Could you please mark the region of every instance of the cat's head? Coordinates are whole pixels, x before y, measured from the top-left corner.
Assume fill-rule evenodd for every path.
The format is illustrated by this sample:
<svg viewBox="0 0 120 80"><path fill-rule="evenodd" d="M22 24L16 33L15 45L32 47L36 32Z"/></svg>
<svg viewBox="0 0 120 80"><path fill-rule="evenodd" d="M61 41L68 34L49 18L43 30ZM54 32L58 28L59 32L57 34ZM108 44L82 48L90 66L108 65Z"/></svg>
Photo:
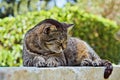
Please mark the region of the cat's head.
<svg viewBox="0 0 120 80"><path fill-rule="evenodd" d="M38 24L40 28L41 26L42 30L39 37L41 47L45 49L43 50L48 50L52 52L59 53L60 53L66 48L67 44L67 39L68 35L67 34L68 28L71 26L73 26L73 24L62 23L52 19L47 19Z"/></svg>

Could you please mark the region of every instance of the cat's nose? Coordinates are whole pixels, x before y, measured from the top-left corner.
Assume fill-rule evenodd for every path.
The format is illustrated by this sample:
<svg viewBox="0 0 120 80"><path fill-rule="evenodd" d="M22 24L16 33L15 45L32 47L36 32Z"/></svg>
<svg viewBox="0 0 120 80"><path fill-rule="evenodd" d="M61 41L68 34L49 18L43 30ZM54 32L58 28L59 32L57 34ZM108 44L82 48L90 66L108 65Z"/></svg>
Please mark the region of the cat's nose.
<svg viewBox="0 0 120 80"><path fill-rule="evenodd" d="M64 51L63 50L61 47L60 52L60 53Z"/></svg>
<svg viewBox="0 0 120 80"><path fill-rule="evenodd" d="M60 45L63 51L65 48L63 46L62 42Z"/></svg>

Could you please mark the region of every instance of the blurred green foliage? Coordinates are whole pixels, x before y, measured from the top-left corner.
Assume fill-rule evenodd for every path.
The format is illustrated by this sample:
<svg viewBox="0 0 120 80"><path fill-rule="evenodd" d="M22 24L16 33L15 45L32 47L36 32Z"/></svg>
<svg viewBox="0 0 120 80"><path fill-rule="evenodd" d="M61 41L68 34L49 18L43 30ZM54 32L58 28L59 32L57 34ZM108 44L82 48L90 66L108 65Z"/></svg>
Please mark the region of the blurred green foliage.
<svg viewBox="0 0 120 80"><path fill-rule="evenodd" d="M101 17L86 13L84 11L80 11L78 7L76 6L69 7L69 5L67 5L67 6L61 9L62 8L56 8L56 7L48 11L41 10L40 12L36 12L28 13L24 15L17 16L16 18L8 18L0 19L0 66L21 66L22 64L22 47L24 35L26 32L28 30L33 27L42 20L46 19L47 18L52 18L62 22L72 23L76 24L75 25L72 30L71 34L76 37L79 37L89 43L96 51L101 57L102 58L107 59L113 62L114 63L118 63L118 62L120 59L120 42L116 41L114 37L114 33L120 28L113 22L108 20Z"/></svg>

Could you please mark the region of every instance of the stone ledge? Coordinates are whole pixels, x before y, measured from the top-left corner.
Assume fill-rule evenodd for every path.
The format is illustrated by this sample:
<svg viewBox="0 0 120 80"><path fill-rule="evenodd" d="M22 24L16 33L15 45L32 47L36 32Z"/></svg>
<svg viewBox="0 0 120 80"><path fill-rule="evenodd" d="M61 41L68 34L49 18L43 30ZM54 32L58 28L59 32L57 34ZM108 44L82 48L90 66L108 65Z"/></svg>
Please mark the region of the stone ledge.
<svg viewBox="0 0 120 80"><path fill-rule="evenodd" d="M0 80L105 80L103 77L104 71L105 68L103 67L64 67L48 68L43 68L27 67L0 67ZM120 80L120 66L114 66L113 71L110 77L107 79L106 80Z"/></svg>

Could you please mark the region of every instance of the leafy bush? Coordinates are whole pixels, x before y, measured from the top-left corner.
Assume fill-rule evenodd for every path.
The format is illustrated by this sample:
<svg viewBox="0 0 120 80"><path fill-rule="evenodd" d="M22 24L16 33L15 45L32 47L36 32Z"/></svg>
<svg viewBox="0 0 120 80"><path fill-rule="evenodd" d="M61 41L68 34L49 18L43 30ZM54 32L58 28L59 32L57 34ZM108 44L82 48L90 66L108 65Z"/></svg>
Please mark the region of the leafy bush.
<svg viewBox="0 0 120 80"><path fill-rule="evenodd" d="M95 16L91 14L89 14L79 10L78 7L74 6L71 7L67 6L64 8L54 8L49 11L44 11L28 13L26 15L22 15L18 16L15 18L9 18L1 19L0 22L0 57L0 66L21 66L22 64L22 46L24 35L26 32L28 30L38 23L42 20L48 18L52 18L63 22L74 23L75 25L75 26L72 30L71 34L74 36L79 37L84 40L88 42L96 51L102 58L108 59L117 64L120 58L120 42L116 41L114 38L114 33L120 28L113 22L108 20L101 17Z"/></svg>

